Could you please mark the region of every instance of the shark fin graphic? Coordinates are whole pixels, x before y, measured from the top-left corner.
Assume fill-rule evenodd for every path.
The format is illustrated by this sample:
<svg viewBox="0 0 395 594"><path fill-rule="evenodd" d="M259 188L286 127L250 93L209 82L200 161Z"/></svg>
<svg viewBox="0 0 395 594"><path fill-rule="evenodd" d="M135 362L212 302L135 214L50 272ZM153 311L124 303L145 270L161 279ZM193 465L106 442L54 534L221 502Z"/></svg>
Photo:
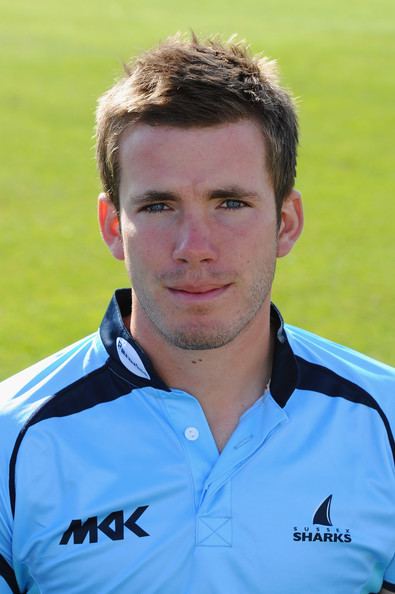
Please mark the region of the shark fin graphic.
<svg viewBox="0 0 395 594"><path fill-rule="evenodd" d="M332 500L332 494L323 501L316 511L313 518L313 524L318 524L326 526L331 526L333 525L331 521L330 512L330 508Z"/></svg>

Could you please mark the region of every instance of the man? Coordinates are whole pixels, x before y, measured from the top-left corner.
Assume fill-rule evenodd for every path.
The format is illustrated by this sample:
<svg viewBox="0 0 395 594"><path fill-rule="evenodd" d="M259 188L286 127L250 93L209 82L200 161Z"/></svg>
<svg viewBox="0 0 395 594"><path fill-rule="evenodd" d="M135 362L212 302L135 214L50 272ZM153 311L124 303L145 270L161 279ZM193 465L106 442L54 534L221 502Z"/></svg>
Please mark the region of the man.
<svg viewBox="0 0 395 594"><path fill-rule="evenodd" d="M0 593L235 594L359 594L395 592L394 374L388 367L304 331L286 326L270 300L276 258L287 255L301 233L303 219L300 195L294 190L297 132L296 114L289 95L279 87L272 63L249 56L244 46L176 37L138 58L119 82L100 99L97 118L98 160L104 191L99 198L99 219L103 237L116 259L124 259L133 288L115 292L99 331L2 384L0 523Z"/></svg>

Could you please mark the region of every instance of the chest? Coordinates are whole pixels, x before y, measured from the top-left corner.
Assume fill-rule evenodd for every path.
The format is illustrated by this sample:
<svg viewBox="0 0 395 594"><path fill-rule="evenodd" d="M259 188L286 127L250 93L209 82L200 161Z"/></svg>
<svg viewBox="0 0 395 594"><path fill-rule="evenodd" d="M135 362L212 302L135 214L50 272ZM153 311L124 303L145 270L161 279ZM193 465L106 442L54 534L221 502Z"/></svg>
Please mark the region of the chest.
<svg viewBox="0 0 395 594"><path fill-rule="evenodd" d="M132 416L124 410L103 410L103 416L86 415L37 428L27 437L18 459L14 547L17 570L31 592L63 591L72 594L92 592L149 594L248 593L276 593L308 591L343 594L378 592L384 571L394 552L395 501L387 465L377 463L378 458L365 456L352 432L346 432L347 421L308 428L269 407L258 408L238 426L220 457L206 420L198 413L173 410L143 412L134 407Z"/></svg>

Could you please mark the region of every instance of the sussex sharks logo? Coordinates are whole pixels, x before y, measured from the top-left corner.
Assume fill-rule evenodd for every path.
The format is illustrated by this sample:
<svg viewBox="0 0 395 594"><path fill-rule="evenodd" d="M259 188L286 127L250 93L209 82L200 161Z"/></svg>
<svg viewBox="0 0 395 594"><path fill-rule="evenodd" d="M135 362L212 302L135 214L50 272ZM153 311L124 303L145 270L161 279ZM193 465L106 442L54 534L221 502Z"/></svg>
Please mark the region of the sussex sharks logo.
<svg viewBox="0 0 395 594"><path fill-rule="evenodd" d="M349 528L340 528L333 525L331 517L331 508L333 495L331 494L321 503L313 514L312 525L301 528L295 526L293 530L293 541L298 542L351 543L352 539L351 533Z"/></svg>
<svg viewBox="0 0 395 594"><path fill-rule="evenodd" d="M333 526L331 519L330 514L330 509L333 495L330 495L323 501L316 511L313 518L313 525Z"/></svg>

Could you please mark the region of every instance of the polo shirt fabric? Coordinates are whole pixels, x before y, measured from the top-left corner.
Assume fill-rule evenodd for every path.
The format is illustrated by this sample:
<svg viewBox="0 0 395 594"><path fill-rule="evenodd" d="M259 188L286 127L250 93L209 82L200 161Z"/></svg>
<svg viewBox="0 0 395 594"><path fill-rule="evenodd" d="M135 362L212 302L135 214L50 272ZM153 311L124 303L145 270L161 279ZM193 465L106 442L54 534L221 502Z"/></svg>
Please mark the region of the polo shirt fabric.
<svg viewBox="0 0 395 594"><path fill-rule="evenodd" d="M395 374L391 368L302 330L284 325L279 312L272 306L272 322L277 332L271 387L244 415L220 455L199 402L193 395L167 386L155 371L150 360L128 332L121 318L131 311L130 289L115 293L99 331L0 384L0 593L135 594L296 594L375 594L383 587L395 592ZM218 369L218 382L226 370Z"/></svg>

